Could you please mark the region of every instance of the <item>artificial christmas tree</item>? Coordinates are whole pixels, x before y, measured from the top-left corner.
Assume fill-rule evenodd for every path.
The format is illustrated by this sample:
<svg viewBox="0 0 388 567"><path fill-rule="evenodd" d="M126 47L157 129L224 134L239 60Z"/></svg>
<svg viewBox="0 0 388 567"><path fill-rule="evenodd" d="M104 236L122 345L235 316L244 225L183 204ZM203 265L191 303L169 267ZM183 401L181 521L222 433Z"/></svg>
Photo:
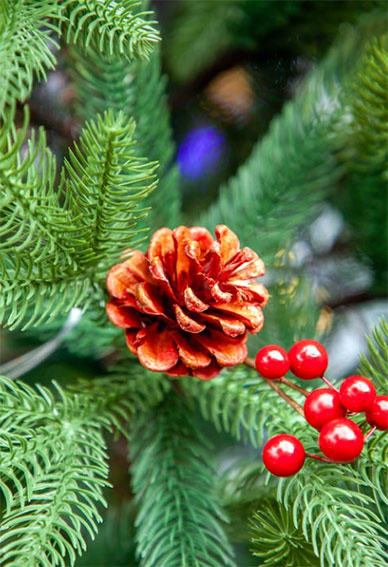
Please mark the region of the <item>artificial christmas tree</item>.
<svg viewBox="0 0 388 567"><path fill-rule="evenodd" d="M4 361L0 366L0 563L5 567L101 566L182 567L266 565L280 567L330 566L367 567L386 565L388 324L382 318L369 335L368 350L341 385L330 377L330 341L345 303L382 297L386 281L384 191L386 187L388 49L384 8L380 2L334 2L332 11L325 2L245 0L154 3L162 23L161 35L153 12L137 0L5 0L0 7L0 304ZM328 246L318 228L325 210L337 213L344 227ZM162 63L173 80L168 105ZM170 107L179 148L177 152L170 122Z"/></svg>

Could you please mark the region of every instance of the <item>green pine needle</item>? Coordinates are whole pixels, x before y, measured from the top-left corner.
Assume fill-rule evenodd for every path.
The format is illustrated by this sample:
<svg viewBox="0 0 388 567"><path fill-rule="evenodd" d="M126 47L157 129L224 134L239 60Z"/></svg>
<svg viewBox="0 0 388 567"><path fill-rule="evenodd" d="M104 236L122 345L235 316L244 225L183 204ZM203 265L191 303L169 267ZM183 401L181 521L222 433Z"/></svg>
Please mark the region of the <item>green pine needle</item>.
<svg viewBox="0 0 388 567"><path fill-rule="evenodd" d="M31 137L27 140L29 121L28 107L24 107L24 120L21 128L17 129L14 124L15 108L11 107L7 117L1 125L0 144L0 180L2 191L0 210L2 221L0 226L1 252L13 252L12 256L26 257L36 262L48 261L54 265L62 261L71 266L74 247L68 239L62 240L63 233L72 232L75 228L69 212L61 208L58 196L54 187L56 168L55 158L46 145L46 136L42 128L36 133L32 130ZM27 141L27 149L23 148Z"/></svg>
<svg viewBox="0 0 388 567"><path fill-rule="evenodd" d="M159 33L153 26L156 22L147 20L153 12L139 12L140 1L135 0L2 0L0 7L0 115L2 115L6 105L11 104L16 100L23 101L30 95L34 79L46 79L47 71L54 69L56 64L55 50L59 47L56 39L63 31L65 40L71 44L77 43L85 47L91 45L106 56L119 56L129 60L136 57L147 59L160 39Z"/></svg>
<svg viewBox="0 0 388 567"><path fill-rule="evenodd" d="M137 127L137 155L145 155L150 159L158 161L160 166L158 171L159 183L157 190L150 194L145 204L152 207L144 225L156 229L166 225L173 228L179 224L179 215L180 201L178 171L173 162L175 151L169 119L169 114L165 92L166 88L166 80L161 74L160 50L156 49L148 61L136 61L129 64L118 56L110 60L94 49L85 49L77 47L70 50L68 62L78 97L76 108L79 115L86 119L92 118L98 113L110 108L117 112L121 111L135 119Z"/></svg>
<svg viewBox="0 0 388 567"><path fill-rule="evenodd" d="M86 124L80 139L62 169L60 193L55 189L56 163L46 144L44 132L40 129L37 139L32 135L25 153L24 146L28 123L28 114L26 110L24 126L19 132L13 124L13 111L5 123L0 138L0 183L2 191L0 202L0 270L1 274L0 295L0 319L12 329L22 325L24 329L32 325L37 326L67 312L76 305L84 308L100 300L105 286L105 276L108 269L128 247L137 245L143 231L137 227L137 221L146 214L141 202L156 186L155 175L156 164L135 156L134 123L121 113L107 112ZM61 192L64 197L64 205L61 200Z"/></svg>
<svg viewBox="0 0 388 567"><path fill-rule="evenodd" d="M134 519L135 513L133 501L126 501L117 507L111 502L104 516L103 523L95 540L89 546L87 552L77 559L75 567L134 567L137 565L135 557Z"/></svg>
<svg viewBox="0 0 388 567"><path fill-rule="evenodd" d="M120 256L123 250L136 247L139 242L139 231L135 229L139 220L146 213L141 203L156 186L155 173L157 163L149 163L143 158L136 157L134 134L136 125L121 112L106 111L103 115L99 115L96 120L87 122L82 131L79 141L71 151L62 171L61 191L65 194L66 207L72 214L78 229L77 234L80 244L76 249L78 261L84 267L92 266L98 269L97 279L100 274L103 279L107 270Z"/></svg>
<svg viewBox="0 0 388 567"><path fill-rule="evenodd" d="M373 331L371 336L367 337L368 345L368 355L361 355L360 372L364 375L370 377L376 385L381 394L386 393L387 391L388 379L388 320L385 318L381 318L379 323Z"/></svg>
<svg viewBox="0 0 388 567"><path fill-rule="evenodd" d="M63 390L57 385L58 400L49 389L40 387L35 389L21 383L14 383L1 377L0 386L1 413L0 426L3 434L1 445L2 455L0 491L4 499L5 507L2 516L0 542L0 558L2 566L25 567L48 567L68 565L66 557L73 566L77 552L81 553L86 547L86 539L95 535L98 524L101 520L100 507L105 505L102 489L109 485L106 449L99 420L92 418L82 398L78 396L66 396Z"/></svg>
<svg viewBox="0 0 388 567"><path fill-rule="evenodd" d="M74 564L77 555L85 551L89 538L94 539L101 518L101 508L106 505L102 489L109 486L106 446L103 435L104 431L118 431L128 435L127 422L139 410L144 414L162 400L169 385L161 374L146 373L136 364L126 361L111 376L82 383L70 390L65 390L55 383L53 389L39 386L33 388L21 382L13 382L4 377L0 377L0 447L2 456L0 466L0 495L3 507L0 541L0 562L3 567L67 567Z"/></svg>
<svg viewBox="0 0 388 567"><path fill-rule="evenodd" d="M320 563L314 552L312 545L305 538L300 525L300 520L296 528L290 513L275 501L264 499L261 504L261 508L254 513L250 521L250 525L251 541L253 545L252 554L257 557L263 560L263 565L287 567L320 567Z"/></svg>
<svg viewBox="0 0 388 567"><path fill-rule="evenodd" d="M34 79L46 79L47 71L55 67L56 57L50 46L55 48L59 46L52 36L60 32L54 20L58 15L57 0L2 0L0 7L0 113L1 116L6 105L12 103L15 99L22 101L26 99L32 89Z"/></svg>
<svg viewBox="0 0 388 567"><path fill-rule="evenodd" d="M55 189L56 164L53 155L47 147L45 135L41 128L36 136L32 133L25 152L26 137L28 126L28 110L25 110L23 127L18 131L13 124L14 109L11 109L0 134L0 185L1 189L0 208L0 319L12 329L24 323L24 327L41 322L68 311L74 306L86 302L92 279L77 268L77 261L75 257L76 226L69 212L61 206L58 194Z"/></svg>
<svg viewBox="0 0 388 567"><path fill-rule="evenodd" d="M170 389L170 383L164 374L149 371L139 365L138 360L126 353L122 360L113 367L107 376L88 380L81 380L75 385L71 387L71 391L76 393L86 399L86 403L90 405L90 412L94 412L103 425L109 430L113 429L128 437L129 433L127 425L133 415L147 411L162 401Z"/></svg>
<svg viewBox="0 0 388 567"><path fill-rule="evenodd" d="M386 179L388 175L387 167L388 153L388 101L387 97L388 85L388 34L386 33L379 37L375 37L369 44L365 54L360 63L357 78L351 83L350 94L354 119L354 153L350 166L358 172L373 171L383 175Z"/></svg>
<svg viewBox="0 0 388 567"><path fill-rule="evenodd" d="M298 526L298 518L302 518L300 525L306 539L312 542L315 553L320 555L321 565L333 567L339 565L346 565L350 567L369 567L373 565L381 567L386 566L387 556L384 551L385 531L380 519L373 510L373 499L358 489L363 480L349 466L323 463L316 464L310 462L296 475L287 480L281 479L279 484L278 497L284 505L292 511L295 525ZM301 439L305 442L306 436Z"/></svg>
<svg viewBox="0 0 388 567"><path fill-rule="evenodd" d="M159 32L153 27L154 21L148 21L148 16L153 12L139 12L140 0L65 0L63 5L64 19L64 34L66 42L79 44L86 48L92 46L96 48L107 57L120 56L128 60L137 57L147 59L152 51L156 43L160 41Z"/></svg>
<svg viewBox="0 0 388 567"><path fill-rule="evenodd" d="M349 144L353 135L353 128L349 122L348 116L350 99L339 96L346 84L355 74L360 55L364 53L365 44L373 31L367 25L349 30L307 80L303 87L290 102L286 103L280 116L274 119L267 134L256 145L246 163L240 167L236 175L221 189L219 198L200 218L199 224L212 228L222 221L238 234L241 240L259 253L267 263L272 262L278 250L282 249L294 236L298 227L309 220L316 211L317 205L336 182L341 172L338 152ZM382 22L375 18L370 26L378 32Z"/></svg>
<svg viewBox="0 0 388 567"><path fill-rule="evenodd" d="M133 486L139 510L136 522L137 530L138 553L142 567L191 567L216 567L233 565L229 546L222 525L224 518L218 504L215 489L215 478L216 474L212 461L212 449L195 417L180 399L171 396L154 411L139 415L133 424L131 435L130 457L132 464Z"/></svg>
<svg viewBox="0 0 388 567"><path fill-rule="evenodd" d="M202 416L213 423L218 431L225 431L231 434L238 440L249 441L255 448L262 443L264 425L268 418L267 409L270 413L270 408L264 403L258 402L259 395L263 390L263 383L257 381L257 374L240 365L232 369L223 370L219 376L207 382L200 382L196 380L181 380L180 382L189 399L193 399L199 404Z"/></svg>

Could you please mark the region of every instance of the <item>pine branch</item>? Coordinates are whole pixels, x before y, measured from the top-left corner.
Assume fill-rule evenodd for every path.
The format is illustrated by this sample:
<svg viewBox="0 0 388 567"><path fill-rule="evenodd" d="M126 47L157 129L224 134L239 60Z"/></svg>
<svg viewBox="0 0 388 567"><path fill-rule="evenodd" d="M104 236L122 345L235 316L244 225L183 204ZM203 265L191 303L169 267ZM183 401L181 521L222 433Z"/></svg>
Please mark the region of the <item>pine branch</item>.
<svg viewBox="0 0 388 567"><path fill-rule="evenodd" d="M381 318L379 323L373 331L372 336L367 337L368 345L368 355L361 355L360 360L360 373L371 378L380 391L380 393L386 393L387 389L388 365L388 320L385 318Z"/></svg>
<svg viewBox="0 0 388 567"><path fill-rule="evenodd" d="M77 270L77 261L75 257L76 225L69 212L61 206L55 187L56 166L54 158L47 146L44 131L40 130L36 137L33 132L27 143L28 111L24 112L24 123L21 130L16 129L13 122L14 112L12 107L0 133L0 183L2 195L0 201L0 290L0 320L6 320L7 325L14 329L25 321L25 326L39 323L66 311L86 300L91 283L91 277Z"/></svg>
<svg viewBox="0 0 388 567"><path fill-rule="evenodd" d="M135 119L137 127L137 153L159 162L159 188L147 197L146 204L152 207L146 224L156 229L165 226L175 227L179 222L179 210L180 204L178 171L173 162L175 147L173 142L165 93L166 81L161 75L160 51L156 50L149 61L135 62L128 64L120 58L108 59L95 50L91 49L85 50L77 47L70 50L68 61L78 96L77 111L79 115L86 119L94 117L98 113L110 108L124 112Z"/></svg>
<svg viewBox="0 0 388 567"><path fill-rule="evenodd" d="M273 121L268 133L254 148L250 157L233 178L221 190L219 198L201 218L199 224L211 227L220 222L224 222L236 232L244 243L252 247L268 262L293 236L297 228L314 214L317 204L336 181L340 172L339 162L336 153L350 142L353 131L347 119L349 101L339 96L344 86L354 72L360 57L364 54L365 42L373 31L366 26L350 31L309 78L303 88L292 101L286 104L280 116ZM377 32L381 24L375 20L371 25Z"/></svg>
<svg viewBox="0 0 388 567"><path fill-rule="evenodd" d="M144 412L161 401L168 387L168 383L163 375L144 372L139 366L126 362L109 377L78 385L71 390L65 390L56 384L54 392L47 388L39 386L33 388L21 382L12 382L4 377L0 378L0 401L2 409L0 423L2 459L0 465L0 494L4 507L1 526L0 545L0 559L3 566L47 567L73 565L76 557L86 549L86 541L97 533L97 524L102 521L99 509L106 504L101 490L109 485L106 449L102 431L118 430L127 435L127 421L137 412Z"/></svg>
<svg viewBox="0 0 388 567"><path fill-rule="evenodd" d="M135 559L135 544L134 523L135 509L132 501L122 503L119 507L110 504L104 518L103 523L96 538L88 548L87 552L77 559L76 567L105 567L109 566L122 567L134 567L138 564Z"/></svg>
<svg viewBox="0 0 388 567"><path fill-rule="evenodd" d="M364 484L370 487L374 502L377 507L382 518L384 518L386 514L384 510L388 505L388 433L383 431L375 433L373 437L369 439L367 444L361 456L353 466L362 479Z"/></svg>
<svg viewBox="0 0 388 567"><path fill-rule="evenodd" d="M345 219L352 229L352 241L356 253L363 263L369 264L374 274L373 288L372 292L385 294L387 287L387 254L386 245L388 238L388 229L386 221L386 192L388 153L388 102L386 94L388 87L388 37L386 33L371 39L358 66L356 78L347 85L345 93L349 103L349 112L353 134L349 148L346 148L344 155L349 174L345 177L345 183L336 199L345 215Z"/></svg>
<svg viewBox="0 0 388 567"><path fill-rule="evenodd" d="M138 57L147 60L156 43L160 41L159 32L153 27L154 21L147 21L151 12L138 12L141 3L137 0L63 0L3 0L0 9L0 74L1 78L0 95L0 116L6 105L13 103L15 99L23 102L31 92L34 79L46 79L47 71L55 68L57 43L53 36L60 36L63 30L65 39L70 44L78 43L86 47L93 46L106 56L118 55L128 60Z"/></svg>
<svg viewBox="0 0 388 567"><path fill-rule="evenodd" d="M92 279L87 275L83 274L78 275L71 270L67 270L60 267L43 265L33 265L29 262L21 260L7 258L6 262L1 266L0 283L0 320L12 330L20 327L24 330L32 325L37 326L45 322L50 322L57 316L70 311L73 307L80 306L85 309L93 299Z"/></svg>
<svg viewBox="0 0 388 567"><path fill-rule="evenodd" d="M221 501L223 505L226 509L235 508L239 506L249 504L250 508L257 506L257 503L267 498L274 498L276 495L276 486L274 482L267 478L266 471L262 461L258 460L254 452L249 458L235 462L225 470L220 479L219 484L219 489ZM245 532L245 541L248 535Z"/></svg>
<svg viewBox="0 0 388 567"><path fill-rule="evenodd" d="M108 485L107 478L108 473L104 442L99 432L81 430L70 423L66 442L58 443L58 448L61 452L61 459L53 460L44 470L44 475L33 475L29 502L24 507L17 499L14 505L3 517L0 555L3 565L30 567L59 565L66 566L65 559L67 555L72 566L77 554L87 549L84 531L93 539L97 529L97 524L103 520L98 510L100 505L106 505L102 493L102 488Z"/></svg>
<svg viewBox="0 0 388 567"><path fill-rule="evenodd" d="M350 86L352 110L354 118L354 143L355 149L350 166L357 171L374 171L387 177L388 141L388 103L386 94L388 87L388 36L386 32L379 37L375 37L368 46L360 64L357 77Z"/></svg>
<svg viewBox="0 0 388 567"><path fill-rule="evenodd" d="M2 0L0 8L0 114L1 116L6 105L13 103L15 99L22 101L26 99L31 92L34 78L46 79L47 70L55 68L56 58L52 49L59 46L52 36L59 33L58 27L52 19L58 15L57 0Z"/></svg>
<svg viewBox="0 0 388 567"><path fill-rule="evenodd" d="M278 497L286 508L290 507L296 525L298 516L302 517L301 525L305 538L312 542L315 553L319 554L322 565L334 566L339 565L346 565L350 567L368 567L372 565L385 566L388 557L384 551L385 537L385 529L381 524L381 520L373 511L374 500L366 494L358 490L358 486L363 481L351 469L340 465L318 464L309 462L296 476L279 482Z"/></svg>
<svg viewBox="0 0 388 567"><path fill-rule="evenodd" d="M179 225L181 200L179 188L179 174L175 159L175 146L170 121L170 114L167 102L166 91L167 78L161 75L161 59L160 50L157 50L148 63L137 63L137 69L134 69L135 77L133 94L135 103L133 113L142 139L141 151L151 159L156 159L161 164L158 173L160 180L158 190L151 194L146 203L151 207L151 214L149 220L156 229L165 226L173 228Z"/></svg>
<svg viewBox="0 0 388 567"><path fill-rule="evenodd" d="M273 483L266 483L263 463L258 461L255 452L247 458L239 458L232 462L221 475L218 484L218 491L221 505L225 510L230 520L227 530L228 536L233 543L244 543L246 546L250 540L249 527L249 520L260 504L265 499L275 499L276 495L276 491Z"/></svg>
<svg viewBox="0 0 388 567"><path fill-rule="evenodd" d="M91 420L80 396L66 397L62 389L57 387L60 401L46 388L40 387L36 390L26 385L1 378L0 393L2 412L0 419L0 427L5 435L2 449L1 482L0 489L6 505L1 524L0 549L1 564L5 566L50 567L57 565L64 566L66 556L73 565L77 552L81 553L86 547L85 534L93 538L100 518L99 507L105 504L101 489L108 485L105 447L100 424Z"/></svg>
<svg viewBox="0 0 388 567"><path fill-rule="evenodd" d="M137 530L138 552L142 566L183 567L232 565L231 552L222 527L223 516L217 502L214 486L215 471L212 465L211 446L201 432L200 426L183 402L175 397L171 397L154 411L140 415L133 425L130 457L132 463L133 485L139 509L137 520Z"/></svg>
<svg viewBox="0 0 388 567"><path fill-rule="evenodd" d="M157 22L148 20L148 16L153 12L138 12L142 2L138 0L65 0L64 7L64 34L66 42L72 44L76 43L86 48L93 47L108 57L119 56L129 60L138 57L147 60L156 43L160 41L159 32L152 26Z"/></svg>
<svg viewBox="0 0 388 567"><path fill-rule="evenodd" d="M128 120L124 114L107 111L94 122L87 122L78 143L65 163L62 175L61 190L65 195L67 208L77 220L78 236L82 244L77 249L77 257L80 264L86 267L93 266L97 271L96 278L105 276L108 267L118 260L123 250L137 245L140 230L134 230L140 218L144 216L145 210L138 205L156 187L155 176L156 163L147 163L144 158L136 158L134 137L135 125L133 120Z"/></svg>
<svg viewBox="0 0 388 567"><path fill-rule="evenodd" d="M231 434L238 440L248 441L255 447L261 446L264 438L264 429L271 416L273 406L280 404L278 396L260 378L255 371L243 366L238 366L231 369L223 370L217 378L204 383L192 380L181 380L180 384L189 397L195 399L200 408L202 416L207 420L212 422L217 431L224 431Z"/></svg>
<svg viewBox="0 0 388 567"><path fill-rule="evenodd" d="M90 47L86 50L81 46L70 46L66 56L66 61L69 74L75 87L77 98L74 106L75 114L85 120L93 119L96 114L112 109L116 112L122 111L134 118L134 110L136 102L135 88L136 72L144 68L149 62L133 62L129 63L120 57L109 59L97 50Z"/></svg>
<svg viewBox="0 0 388 567"><path fill-rule="evenodd" d="M128 438L129 434L127 424L137 413L145 413L162 401L171 388L170 382L164 374L149 371L140 366L137 359L128 357L127 352L122 360L114 366L106 377L102 377L91 380L81 380L69 389L83 397L91 415L97 416L100 423L110 431L115 429Z"/></svg>
<svg viewBox="0 0 388 567"><path fill-rule="evenodd" d="M28 107L24 111L24 121L21 129L17 130L13 122L15 110L13 106L3 123L0 138L0 180L2 192L0 215L2 219L0 230L1 243L0 252L12 252L16 255L23 255L36 262L48 259L55 265L61 260L72 266L71 255L74 249L71 243L61 241L62 234L76 230L69 213L61 208L58 196L54 189L56 170L55 158L46 145L46 137L43 129L38 130L37 137L33 131L25 149L29 120ZM40 240L35 236L39 232Z"/></svg>
<svg viewBox="0 0 388 567"><path fill-rule="evenodd" d="M65 314L73 307L81 305L84 309L100 299L104 288L103 279L108 268L129 245L136 245L141 232L135 225L144 212L139 203L155 186L154 175L156 164L150 164L135 156L134 123L126 120L125 115L108 112L86 125L79 143L71 154L62 171L61 190L66 198L63 206L55 188L56 166L53 156L46 146L45 135L41 130L36 141L33 134L26 153L24 147L28 123L28 112L21 132L15 129L11 112L0 138L0 181L2 192L0 203L1 234L0 255L1 286L0 301L0 319L13 329L24 323L24 328L51 320L59 314Z"/></svg>
<svg viewBox="0 0 388 567"><path fill-rule="evenodd" d="M312 545L305 538L300 525L300 518L298 518L296 528L291 516L287 510L274 500L265 500L261 503L262 508L256 511L253 515L250 521L250 528L251 542L253 545L252 554L257 557L263 560L263 565L280 565L283 567L292 567L306 565L313 567L320 567L320 563L314 552Z"/></svg>

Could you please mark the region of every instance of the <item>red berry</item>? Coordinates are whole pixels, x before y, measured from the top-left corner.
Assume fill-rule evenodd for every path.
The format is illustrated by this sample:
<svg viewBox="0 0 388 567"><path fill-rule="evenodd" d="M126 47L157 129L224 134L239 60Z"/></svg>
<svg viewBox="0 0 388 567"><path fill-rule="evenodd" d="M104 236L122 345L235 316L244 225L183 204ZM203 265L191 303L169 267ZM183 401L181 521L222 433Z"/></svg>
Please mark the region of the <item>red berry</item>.
<svg viewBox="0 0 388 567"><path fill-rule="evenodd" d="M268 345L259 350L256 355L255 362L257 371L263 376L270 379L278 379L285 375L289 369L289 363L287 351L281 347L276 345Z"/></svg>
<svg viewBox="0 0 388 567"><path fill-rule="evenodd" d="M366 412L366 418L369 424L375 426L379 429L384 430L388 430L388 395L381 395L376 397L371 407Z"/></svg>
<svg viewBox="0 0 388 567"><path fill-rule="evenodd" d="M372 382L364 376L358 375L352 375L344 380L340 387L340 398L342 403L349 411L356 412L363 412L370 408L376 396L376 391Z"/></svg>
<svg viewBox="0 0 388 567"><path fill-rule="evenodd" d="M324 347L319 342L308 339L295 343L288 353L290 364L290 368L293 374L301 379L308 380L322 377L328 365L328 356Z"/></svg>
<svg viewBox="0 0 388 567"><path fill-rule="evenodd" d="M304 411L305 417L309 424L319 430L327 423L335 419L346 416L346 410L341 403L339 394L335 391L327 388L313 390L306 398L304 405Z"/></svg>
<svg viewBox="0 0 388 567"><path fill-rule="evenodd" d="M319 447L326 456L334 461L345 463L351 462L360 455L364 444L364 437L360 428L351 420L343 418L338 418L326 424L322 429L319 436Z"/></svg>
<svg viewBox="0 0 388 567"><path fill-rule="evenodd" d="M273 437L267 442L263 450L263 462L267 469L273 474L277 476L287 477L296 474L303 466L305 459L305 451L303 445L298 439L291 435L285 434L281 434Z"/></svg>

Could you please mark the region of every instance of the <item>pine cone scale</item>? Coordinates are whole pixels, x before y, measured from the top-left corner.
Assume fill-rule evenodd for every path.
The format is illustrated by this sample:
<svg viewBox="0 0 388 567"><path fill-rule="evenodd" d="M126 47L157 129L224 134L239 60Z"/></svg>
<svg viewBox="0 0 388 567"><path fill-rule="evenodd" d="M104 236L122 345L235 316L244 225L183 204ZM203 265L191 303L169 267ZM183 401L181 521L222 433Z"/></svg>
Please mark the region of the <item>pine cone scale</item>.
<svg viewBox="0 0 388 567"><path fill-rule="evenodd" d="M263 326L262 308L268 300L267 289L254 278L264 274L264 264L254 251L248 248L240 249L240 243L235 234L222 224L215 229L217 241L205 228L181 226L174 230L162 228L153 235L146 255L136 249L128 259L112 268L107 276L107 288L112 298L107 305L107 313L112 323L125 330L127 346L147 369L176 375L190 375L209 380L217 375L222 367L242 363L247 355L246 341L248 332L257 334Z"/></svg>

